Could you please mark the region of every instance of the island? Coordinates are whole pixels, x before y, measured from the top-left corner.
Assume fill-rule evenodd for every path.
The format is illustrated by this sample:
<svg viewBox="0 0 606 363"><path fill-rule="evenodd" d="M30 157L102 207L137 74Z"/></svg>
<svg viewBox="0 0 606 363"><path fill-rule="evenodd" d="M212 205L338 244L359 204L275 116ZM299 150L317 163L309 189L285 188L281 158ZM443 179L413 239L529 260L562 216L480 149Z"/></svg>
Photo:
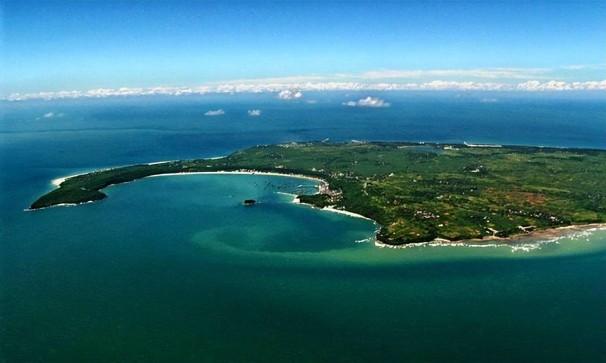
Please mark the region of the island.
<svg viewBox="0 0 606 363"><path fill-rule="evenodd" d="M222 158L173 161L120 167L92 172L67 178L55 189L37 199L31 206L32 210L59 205L70 205L100 200L107 196L101 190L109 186L159 174L205 172L236 172L273 173L317 178L321 185L317 194L297 196L299 201L319 208L328 207L361 215L375 221L378 226L377 239L388 246L439 240L453 241L502 239L562 227L606 223L606 151L596 150L496 145L387 142L308 142L273 145L261 145L242 150Z"/></svg>

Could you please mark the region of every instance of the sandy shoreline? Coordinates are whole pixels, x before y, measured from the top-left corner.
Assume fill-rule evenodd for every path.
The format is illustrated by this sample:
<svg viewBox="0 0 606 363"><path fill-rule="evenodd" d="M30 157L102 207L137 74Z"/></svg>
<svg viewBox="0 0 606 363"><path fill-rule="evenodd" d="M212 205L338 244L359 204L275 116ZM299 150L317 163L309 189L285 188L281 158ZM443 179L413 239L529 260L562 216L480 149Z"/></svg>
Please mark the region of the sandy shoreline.
<svg viewBox="0 0 606 363"><path fill-rule="evenodd" d="M264 172L244 170L240 171L223 171L201 172L166 173L162 174L151 175L147 177L177 176L197 174L202 175L260 175L271 176L288 177L304 179L316 181L320 183L325 187L328 188L328 184L324 179L298 174L291 174L272 172ZM297 195L290 193L280 192L283 194L292 194L293 198L292 202L296 204L303 204L311 206L319 210L327 211L345 215L356 218L359 218L375 222L375 221L362 215L344 210L337 209L331 206L321 208L317 208L310 204L305 203L301 203Z"/></svg>
<svg viewBox="0 0 606 363"><path fill-rule="evenodd" d="M72 175L61 177L51 180L51 184L56 187L59 187L62 183L71 178L86 174L89 172L85 172L85 173L74 174Z"/></svg>
<svg viewBox="0 0 606 363"><path fill-rule="evenodd" d="M303 179L312 180L316 181L324 185L329 185L326 181L320 178L307 176L306 175L271 172L264 172L249 170L240 170L236 171L219 171L197 172L188 172L168 173L156 174L145 177L146 178L153 177L172 176L195 175L259 175L272 176L287 177Z"/></svg>
<svg viewBox="0 0 606 363"><path fill-rule="evenodd" d="M329 207L320 208L320 210L322 210L340 214L346 215L351 217L364 219L376 223L376 221L362 215L345 210L337 209L331 206L327 206Z"/></svg>
<svg viewBox="0 0 606 363"><path fill-rule="evenodd" d="M324 189L328 189L328 182L321 178L308 176L300 174L293 174L273 172L265 172L250 170L239 170L237 171L219 171L197 172L190 172L168 173L156 174L144 177L145 178L169 176L203 175L262 175L267 176L288 177L317 181ZM315 208L317 209L363 219L375 222L375 221L362 215L328 206L323 208ZM86 174L88 173L81 173L53 179L51 182L55 187L59 187L66 180L77 176ZM88 201L83 203L64 203L58 204L55 206L76 206L82 204L90 203ZM293 203L302 204L299 199L298 196L293 194ZM160 162L149 163L146 165L154 165L170 161L162 161ZM314 206L304 203L307 205Z"/></svg>
<svg viewBox="0 0 606 363"><path fill-rule="evenodd" d="M119 167L114 167L98 169L91 171L84 172L70 175L56 178L51 180L51 184L56 187L59 187L62 183L71 178L91 173L96 172L114 169ZM180 161L178 160L165 160L159 161L146 163L143 165L156 165L166 163ZM224 158L228 156L213 156L215 157L203 158L206 160L218 160ZM161 175L167 175L165 174L158 174ZM194 174L193 172L188 174Z"/></svg>
<svg viewBox="0 0 606 363"><path fill-rule="evenodd" d="M294 197L292 201L292 203L305 205L313 208L318 210L331 212L339 214L346 215L351 217L358 218L366 220L371 221L376 224L376 221L362 215L345 210L337 209L332 206L322 207L324 208L319 208L311 204L307 203L302 203L296 194L292 194ZM289 193L281 193L284 194L291 194Z"/></svg>
<svg viewBox="0 0 606 363"><path fill-rule="evenodd" d="M375 239L375 246L382 248L389 248L396 249L418 247L474 247L478 248L491 247L510 247L514 252L519 250L524 251L528 251L540 248L541 244L556 242L560 239L573 236L582 233L589 233L601 230L606 230L606 223L594 223L590 224L563 226L530 232L526 234L518 234L508 237L488 237L481 239L458 240L452 241L447 239L437 238L431 241L422 242L397 245L391 245Z"/></svg>

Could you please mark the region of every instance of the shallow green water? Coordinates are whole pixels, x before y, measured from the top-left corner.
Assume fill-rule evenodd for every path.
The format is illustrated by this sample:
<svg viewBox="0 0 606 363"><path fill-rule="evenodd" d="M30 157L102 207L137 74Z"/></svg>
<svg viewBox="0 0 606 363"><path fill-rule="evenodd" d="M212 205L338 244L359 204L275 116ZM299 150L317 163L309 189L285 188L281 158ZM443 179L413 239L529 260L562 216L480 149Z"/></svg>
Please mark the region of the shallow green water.
<svg viewBox="0 0 606 363"><path fill-rule="evenodd" d="M240 175L192 175L150 178L108 189L109 198L96 204L23 213L6 223L5 246L12 258L3 262L10 279L5 279L3 345L6 362L129 361L236 361L407 361L598 361L606 354L605 305L606 259L606 232L601 231L545 245L530 252L512 252L510 248L422 247L397 250L381 249L363 240L373 235L373 222L293 204L291 193L314 190L313 182L294 178ZM241 203L246 198L258 199L258 205L244 208Z"/></svg>

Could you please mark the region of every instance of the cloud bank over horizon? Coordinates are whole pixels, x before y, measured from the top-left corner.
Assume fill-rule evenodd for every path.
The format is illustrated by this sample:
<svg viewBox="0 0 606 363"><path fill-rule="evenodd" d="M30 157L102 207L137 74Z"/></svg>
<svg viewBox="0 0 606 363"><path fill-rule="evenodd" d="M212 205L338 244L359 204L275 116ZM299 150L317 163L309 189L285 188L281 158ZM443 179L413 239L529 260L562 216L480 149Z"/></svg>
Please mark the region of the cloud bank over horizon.
<svg viewBox="0 0 606 363"><path fill-rule="evenodd" d="M127 96L167 95L171 96L198 95L217 93L276 93L278 98L284 100L294 100L303 98L303 92L326 91L441 91L445 90L466 91L522 91L531 92L554 91L606 91L606 80L568 81L549 78L551 70L538 68L528 69L504 68L494 68L492 69L450 70L393 70L373 71L356 74L338 74L327 76L297 76L247 79L208 83L192 87L157 86L151 87L96 88L92 89L21 93L12 93L2 99L12 101L19 101L33 99L47 99L96 98ZM440 77L432 80L427 77ZM580 65L576 67L587 67Z"/></svg>

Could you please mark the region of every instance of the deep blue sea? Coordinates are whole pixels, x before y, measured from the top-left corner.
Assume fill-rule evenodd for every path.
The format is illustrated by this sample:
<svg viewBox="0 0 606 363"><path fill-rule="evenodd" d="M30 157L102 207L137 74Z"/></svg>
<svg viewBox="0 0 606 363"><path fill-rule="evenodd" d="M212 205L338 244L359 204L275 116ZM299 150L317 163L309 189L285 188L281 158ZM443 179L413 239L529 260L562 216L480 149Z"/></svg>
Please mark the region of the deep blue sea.
<svg viewBox="0 0 606 363"><path fill-rule="evenodd" d="M52 189L52 179L98 168L164 160L220 156L252 145L312 140L386 140L489 143L606 149L606 94L567 94L416 92L334 93L306 93L302 100L285 101L268 94L251 94L10 102L2 102L0 126L0 362L357 362L382 361L441 362L597 362L606 360L606 230L577 235L525 251L502 247L419 247L394 250L378 248L368 241L375 229L373 222L293 204L291 194L316 188L314 182L298 178L242 175L197 175L156 177L107 188L108 198L98 203L30 212L23 211L39 195ZM392 105L386 108L346 107L342 103L369 95L381 97ZM252 209L241 206L242 199L255 198L260 203ZM205 111L223 109L223 116L204 116ZM259 118L247 115L252 108L263 111Z"/></svg>

